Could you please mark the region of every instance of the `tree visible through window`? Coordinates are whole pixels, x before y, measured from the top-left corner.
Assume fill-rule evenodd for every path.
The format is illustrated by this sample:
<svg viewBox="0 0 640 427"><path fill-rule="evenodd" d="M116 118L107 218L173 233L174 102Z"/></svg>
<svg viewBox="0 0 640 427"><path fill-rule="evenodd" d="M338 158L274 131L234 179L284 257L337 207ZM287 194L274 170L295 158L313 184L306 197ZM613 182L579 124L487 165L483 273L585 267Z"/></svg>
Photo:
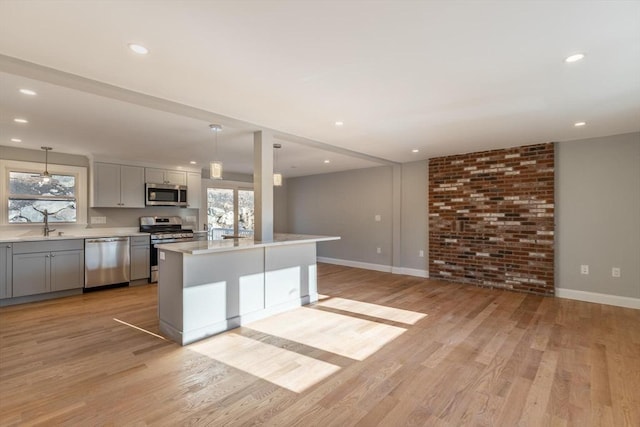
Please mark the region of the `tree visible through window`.
<svg viewBox="0 0 640 427"><path fill-rule="evenodd" d="M44 222L44 212L47 211L50 222L76 222L77 207L76 186L76 175L53 174L50 182L44 184L38 172L25 172L9 171L9 190L8 195L9 223L39 223Z"/></svg>
<svg viewBox="0 0 640 427"><path fill-rule="evenodd" d="M242 235L252 235L254 230L254 194L253 190L238 190L238 232Z"/></svg>
<svg viewBox="0 0 640 427"><path fill-rule="evenodd" d="M222 232L233 234L234 230L234 191L231 189L226 189L210 188L207 192L208 225L210 229L221 229Z"/></svg>
<svg viewBox="0 0 640 427"><path fill-rule="evenodd" d="M251 190L240 190L216 188L207 188L207 222L211 239L220 239L225 235L229 235L238 234L244 236L249 236L253 235L254 225L254 192Z"/></svg>

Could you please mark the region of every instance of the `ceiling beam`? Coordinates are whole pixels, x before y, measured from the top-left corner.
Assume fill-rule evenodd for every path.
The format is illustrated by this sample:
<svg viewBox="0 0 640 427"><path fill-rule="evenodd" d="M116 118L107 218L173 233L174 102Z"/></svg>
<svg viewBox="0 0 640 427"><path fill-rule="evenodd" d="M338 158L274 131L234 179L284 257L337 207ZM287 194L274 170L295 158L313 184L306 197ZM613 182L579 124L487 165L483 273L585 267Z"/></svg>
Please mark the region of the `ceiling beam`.
<svg viewBox="0 0 640 427"><path fill-rule="evenodd" d="M308 138L302 137L212 112L165 99L123 88L113 85L26 61L16 58L0 54L0 71L50 83L55 85L96 95L144 107L187 117L209 123L213 122L221 124L226 127L241 129L252 134L257 131L267 131L273 133L275 139L286 141L330 152L370 161L382 165L396 165L400 163L351 150Z"/></svg>

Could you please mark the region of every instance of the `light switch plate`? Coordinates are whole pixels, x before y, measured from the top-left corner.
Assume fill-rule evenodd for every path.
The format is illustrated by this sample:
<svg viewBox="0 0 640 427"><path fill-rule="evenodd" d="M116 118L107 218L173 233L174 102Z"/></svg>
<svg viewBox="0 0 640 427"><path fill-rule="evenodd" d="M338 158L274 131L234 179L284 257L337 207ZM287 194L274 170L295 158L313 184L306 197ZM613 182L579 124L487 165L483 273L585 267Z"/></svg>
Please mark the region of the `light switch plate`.
<svg viewBox="0 0 640 427"><path fill-rule="evenodd" d="M621 277L621 269L616 267L613 267L612 270L612 277L618 278Z"/></svg>
<svg viewBox="0 0 640 427"><path fill-rule="evenodd" d="M581 265L581 274L586 275L590 274L589 273L589 265Z"/></svg>
<svg viewBox="0 0 640 427"><path fill-rule="evenodd" d="M165 260L165 254L162 250L161 252L160 250L159 255L160 260Z"/></svg>
<svg viewBox="0 0 640 427"><path fill-rule="evenodd" d="M376 222L380 222L381 220L381 215L377 214L376 214L374 218Z"/></svg>

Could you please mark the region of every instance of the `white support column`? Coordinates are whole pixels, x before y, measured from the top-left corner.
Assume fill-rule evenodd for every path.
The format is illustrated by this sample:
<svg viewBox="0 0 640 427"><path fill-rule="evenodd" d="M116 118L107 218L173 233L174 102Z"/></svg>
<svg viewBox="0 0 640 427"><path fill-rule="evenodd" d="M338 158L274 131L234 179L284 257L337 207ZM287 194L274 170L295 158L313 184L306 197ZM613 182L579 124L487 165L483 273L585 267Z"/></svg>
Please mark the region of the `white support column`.
<svg viewBox="0 0 640 427"><path fill-rule="evenodd" d="M255 131L254 136L254 238L257 241L271 241L273 238L274 222L273 181L273 134L263 131Z"/></svg>

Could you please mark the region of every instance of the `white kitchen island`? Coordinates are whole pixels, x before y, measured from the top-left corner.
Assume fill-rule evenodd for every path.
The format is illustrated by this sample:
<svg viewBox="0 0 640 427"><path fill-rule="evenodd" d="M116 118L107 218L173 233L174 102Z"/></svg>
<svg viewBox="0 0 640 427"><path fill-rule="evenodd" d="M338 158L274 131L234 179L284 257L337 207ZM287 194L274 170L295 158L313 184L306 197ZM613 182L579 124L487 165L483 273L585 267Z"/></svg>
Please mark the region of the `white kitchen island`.
<svg viewBox="0 0 640 427"><path fill-rule="evenodd" d="M158 287L158 311L161 332L179 344L184 345L265 317L317 301L316 242L336 240L340 237L285 234L276 234L270 242L243 239L198 241L157 245L159 274Z"/></svg>

